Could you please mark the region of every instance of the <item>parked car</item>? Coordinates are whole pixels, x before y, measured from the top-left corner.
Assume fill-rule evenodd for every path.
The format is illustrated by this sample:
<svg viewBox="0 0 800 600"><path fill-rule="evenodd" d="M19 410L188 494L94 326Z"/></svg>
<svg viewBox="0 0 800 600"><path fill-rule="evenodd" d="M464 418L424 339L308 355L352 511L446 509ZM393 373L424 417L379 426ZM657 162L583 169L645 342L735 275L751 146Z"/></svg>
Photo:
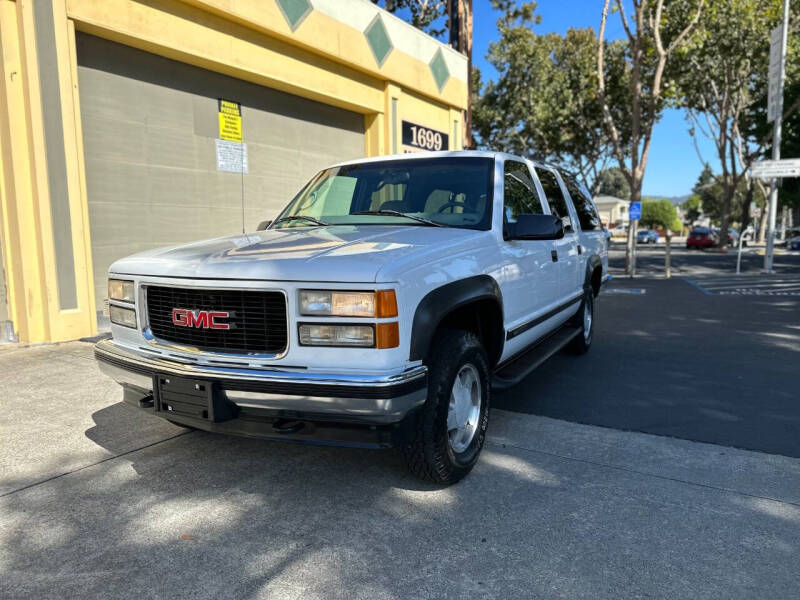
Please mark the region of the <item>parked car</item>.
<svg viewBox="0 0 800 600"><path fill-rule="evenodd" d="M595 320L594 303L608 269L604 234L596 207L585 188L557 169L504 153L450 152L384 157L340 164L320 171L271 223L264 223L257 232L149 251L113 263L109 273L109 304L112 338L98 343L94 352L102 370L123 386L125 401L171 422L208 431L276 439L375 447L399 446L411 471L423 479L450 484L465 476L477 461L488 428L491 391L516 385L544 360L563 347L582 355L592 344Z"/></svg>
<svg viewBox="0 0 800 600"><path fill-rule="evenodd" d="M652 244L658 243L659 239L659 235L655 231L648 229L643 229L638 231L637 232L637 243Z"/></svg>
<svg viewBox="0 0 800 600"><path fill-rule="evenodd" d="M612 238L626 238L628 234L628 227L623 225L617 225L609 230Z"/></svg>
<svg viewBox="0 0 800 600"><path fill-rule="evenodd" d="M800 228L792 228L787 234L786 245L787 249L792 250L800 250Z"/></svg>
<svg viewBox="0 0 800 600"><path fill-rule="evenodd" d="M717 245L717 237L715 233L712 229L703 227L696 227L691 230L686 242L686 249L692 249L697 248L697 249L713 247Z"/></svg>

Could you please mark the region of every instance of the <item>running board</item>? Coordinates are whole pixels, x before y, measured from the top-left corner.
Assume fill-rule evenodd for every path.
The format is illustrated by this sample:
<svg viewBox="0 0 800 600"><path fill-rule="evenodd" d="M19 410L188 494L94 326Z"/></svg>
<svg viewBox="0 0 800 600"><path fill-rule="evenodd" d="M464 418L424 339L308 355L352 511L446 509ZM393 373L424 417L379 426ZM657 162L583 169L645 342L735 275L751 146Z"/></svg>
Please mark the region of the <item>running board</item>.
<svg viewBox="0 0 800 600"><path fill-rule="evenodd" d="M518 384L533 371L553 355L563 348L578 335L583 331L580 327L565 325L553 334L536 343L532 346L500 367L495 373L492 380L492 389L498 391L506 390Z"/></svg>

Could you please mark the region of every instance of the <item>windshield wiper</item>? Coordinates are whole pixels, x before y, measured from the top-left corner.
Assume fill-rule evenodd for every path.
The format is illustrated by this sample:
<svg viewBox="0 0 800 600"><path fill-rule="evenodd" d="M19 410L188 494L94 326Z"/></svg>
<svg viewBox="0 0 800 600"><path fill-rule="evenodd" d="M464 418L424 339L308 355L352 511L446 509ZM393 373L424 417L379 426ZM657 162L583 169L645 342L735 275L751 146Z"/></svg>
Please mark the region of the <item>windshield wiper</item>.
<svg viewBox="0 0 800 600"><path fill-rule="evenodd" d="M415 216L392 210L385 209L383 210L378 210L362 211L350 214L355 215L384 215L404 217L424 224L429 226L446 227L446 225L429 220L421 217Z"/></svg>
<svg viewBox="0 0 800 600"><path fill-rule="evenodd" d="M297 220L305 220L313 223L319 225L324 226L331 225L328 223L320 220L314 217L301 215L291 215L276 220L272 225L278 224L282 222L287 222Z"/></svg>

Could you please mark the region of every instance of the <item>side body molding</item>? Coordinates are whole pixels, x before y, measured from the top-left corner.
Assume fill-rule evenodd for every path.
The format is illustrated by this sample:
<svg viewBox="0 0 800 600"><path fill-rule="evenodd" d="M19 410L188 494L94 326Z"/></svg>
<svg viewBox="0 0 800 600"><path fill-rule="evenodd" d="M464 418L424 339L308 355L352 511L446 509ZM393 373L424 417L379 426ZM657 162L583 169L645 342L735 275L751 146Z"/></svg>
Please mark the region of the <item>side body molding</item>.
<svg viewBox="0 0 800 600"><path fill-rule="evenodd" d="M490 300L497 302L501 316L501 327L504 322L503 317L503 303L501 291L497 283L491 276L483 274L470 277L446 284L429 292L418 304L413 320L410 347L410 360L421 360L425 357L437 327L447 315L457 309L475 301ZM503 331L503 340L505 336Z"/></svg>

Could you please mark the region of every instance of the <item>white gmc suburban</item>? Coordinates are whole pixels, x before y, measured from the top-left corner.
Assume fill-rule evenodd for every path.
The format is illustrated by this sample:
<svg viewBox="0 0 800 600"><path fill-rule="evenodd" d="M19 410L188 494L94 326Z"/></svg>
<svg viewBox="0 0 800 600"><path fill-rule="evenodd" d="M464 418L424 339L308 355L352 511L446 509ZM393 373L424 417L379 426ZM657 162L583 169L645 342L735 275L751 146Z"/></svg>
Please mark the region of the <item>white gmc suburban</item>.
<svg viewBox="0 0 800 600"><path fill-rule="evenodd" d="M113 337L97 344L95 354L102 370L123 386L125 400L181 426L264 438L371 447L399 447L415 475L440 483L453 483L467 474L476 462L487 432L491 390L512 386L563 346L584 354L592 343L594 300L607 273L607 247L597 210L583 186L555 169L507 154L480 152L442 152L366 159L333 166L317 174L273 221L260 224L257 232L150 251L120 260L109 269L109 308Z"/></svg>

